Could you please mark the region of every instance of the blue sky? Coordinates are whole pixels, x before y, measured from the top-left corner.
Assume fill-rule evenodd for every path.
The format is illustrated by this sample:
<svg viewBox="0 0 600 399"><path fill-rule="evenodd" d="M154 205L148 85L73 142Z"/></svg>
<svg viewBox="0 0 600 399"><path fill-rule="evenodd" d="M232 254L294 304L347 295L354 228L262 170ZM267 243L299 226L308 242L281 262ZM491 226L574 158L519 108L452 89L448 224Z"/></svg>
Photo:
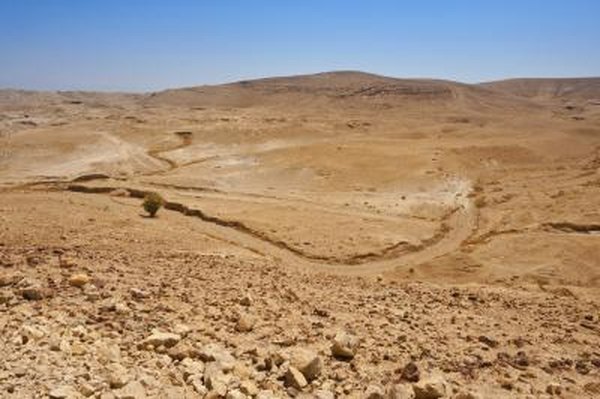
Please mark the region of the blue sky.
<svg viewBox="0 0 600 399"><path fill-rule="evenodd" d="M338 70L360 70L399 77L431 77L471 82L526 76L600 76L600 1L596 0L423 0L419 1L353 0L195 0L0 0L0 87L54 90L65 89L143 91L271 76Z"/></svg>

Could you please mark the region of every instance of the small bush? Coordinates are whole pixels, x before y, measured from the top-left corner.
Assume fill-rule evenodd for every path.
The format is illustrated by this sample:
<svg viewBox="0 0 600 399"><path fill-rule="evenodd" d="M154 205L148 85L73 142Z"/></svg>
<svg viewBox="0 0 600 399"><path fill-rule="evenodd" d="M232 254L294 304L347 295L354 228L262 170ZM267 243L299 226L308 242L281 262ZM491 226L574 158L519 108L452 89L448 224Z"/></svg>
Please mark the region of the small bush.
<svg viewBox="0 0 600 399"><path fill-rule="evenodd" d="M151 217L155 217L155 216L158 211L164 204L164 199L157 193L152 192L146 195L142 205L144 209Z"/></svg>

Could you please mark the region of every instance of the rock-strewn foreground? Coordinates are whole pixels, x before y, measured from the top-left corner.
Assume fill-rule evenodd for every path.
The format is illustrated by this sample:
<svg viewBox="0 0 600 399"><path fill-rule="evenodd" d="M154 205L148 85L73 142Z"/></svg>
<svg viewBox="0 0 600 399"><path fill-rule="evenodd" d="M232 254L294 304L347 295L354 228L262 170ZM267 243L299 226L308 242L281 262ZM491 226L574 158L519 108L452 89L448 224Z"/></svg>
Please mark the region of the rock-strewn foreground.
<svg viewBox="0 0 600 399"><path fill-rule="evenodd" d="M449 286L366 277L333 276L294 270L274 261L237 255L213 255L189 250L190 240L203 249L211 245L186 223L188 219L164 210L156 220L138 217L139 209L104 198L45 192L4 195L3 222L0 273L0 342L3 361L0 367L0 393L7 398L46 397L58 398L87 397L106 398L295 397L427 398L596 397L600 394L600 315L598 302L565 288L487 286ZM179 225L178 231L156 238L168 225ZM18 206L26 197L36 213Z"/></svg>

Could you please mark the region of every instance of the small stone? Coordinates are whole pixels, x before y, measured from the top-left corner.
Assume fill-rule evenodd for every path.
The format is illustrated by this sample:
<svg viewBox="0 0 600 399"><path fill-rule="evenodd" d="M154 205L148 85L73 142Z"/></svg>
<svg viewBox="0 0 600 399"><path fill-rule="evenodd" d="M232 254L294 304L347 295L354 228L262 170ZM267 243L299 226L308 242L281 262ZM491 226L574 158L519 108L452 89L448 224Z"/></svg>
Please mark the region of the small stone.
<svg viewBox="0 0 600 399"><path fill-rule="evenodd" d="M228 384L231 378L231 376L224 373L221 368L220 365L215 362L213 362L206 365L204 372L204 383L207 388L218 393L219 395L224 396L226 393Z"/></svg>
<svg viewBox="0 0 600 399"><path fill-rule="evenodd" d="M62 386L54 389L49 392L49 397L52 399L67 399L74 398L78 397L78 394L76 390L69 386Z"/></svg>
<svg viewBox="0 0 600 399"><path fill-rule="evenodd" d="M236 359L224 348L218 344L212 343L203 347L200 351L200 359L206 362L214 362L218 364L222 371L229 371L234 368L236 363Z"/></svg>
<svg viewBox="0 0 600 399"><path fill-rule="evenodd" d="M476 394L469 392L458 392L454 397L454 399L479 399L479 395L478 397Z"/></svg>
<svg viewBox="0 0 600 399"><path fill-rule="evenodd" d="M250 315L246 314L244 314L240 316L236 325L236 331L241 332L248 332L252 330L253 329L256 322L254 317Z"/></svg>
<svg viewBox="0 0 600 399"><path fill-rule="evenodd" d="M76 337L85 337L87 334L87 330L83 325L79 325L77 326L71 330L72 335Z"/></svg>
<svg viewBox="0 0 600 399"><path fill-rule="evenodd" d="M76 341L72 343L71 348L71 354L77 356L82 356L86 354L87 354L88 350L86 346L81 343L77 341Z"/></svg>
<svg viewBox="0 0 600 399"><path fill-rule="evenodd" d="M279 397L274 394L272 390L262 390L256 395L255 399L279 399Z"/></svg>
<svg viewBox="0 0 600 399"><path fill-rule="evenodd" d="M337 333L332 342L331 351L333 356L339 359L348 360L352 359L355 355L355 351L359 341L358 338L344 331L342 331Z"/></svg>
<svg viewBox="0 0 600 399"><path fill-rule="evenodd" d="M240 304L243 306L249 307L250 306L253 304L253 300L250 294L246 294L245 296L240 299Z"/></svg>
<svg viewBox="0 0 600 399"><path fill-rule="evenodd" d="M21 331L22 337L27 339L38 340L42 338L46 335L45 331L35 326L29 325L25 325L27 326L23 326Z"/></svg>
<svg viewBox="0 0 600 399"><path fill-rule="evenodd" d="M83 287L91 281L91 279L88 275L84 274L75 274L70 277L68 281L71 286L78 287L80 288Z"/></svg>
<svg viewBox="0 0 600 399"><path fill-rule="evenodd" d="M415 394L413 388L409 385L397 384L387 388L387 399L415 399Z"/></svg>
<svg viewBox="0 0 600 399"><path fill-rule="evenodd" d="M181 361L186 358L200 358L200 350L195 347L191 344L185 341L181 341L176 345L168 350L167 353L172 359Z"/></svg>
<svg viewBox="0 0 600 399"><path fill-rule="evenodd" d="M385 399L385 393L384 388L379 385L369 385L365 391L364 396L365 399Z"/></svg>
<svg viewBox="0 0 600 399"><path fill-rule="evenodd" d="M29 300L40 300L44 298L45 294L43 288L39 286L31 286L25 288L21 290L21 294L24 299Z"/></svg>
<svg viewBox="0 0 600 399"><path fill-rule="evenodd" d="M178 323L173 327L172 332L183 337L187 336L191 331L192 330L189 326L184 324Z"/></svg>
<svg viewBox="0 0 600 399"><path fill-rule="evenodd" d="M560 396L562 392L562 388L560 384L554 383L550 383L547 387L546 389L546 393L550 394L548 395L553 395Z"/></svg>
<svg viewBox="0 0 600 399"><path fill-rule="evenodd" d="M491 348L495 348L499 345L498 341L495 340L486 336L482 336L484 335L480 336L479 335L478 341L482 343Z"/></svg>
<svg viewBox="0 0 600 399"><path fill-rule="evenodd" d="M59 262L59 267L63 268L68 269L74 268L77 264L74 260L68 257L60 257Z"/></svg>
<svg viewBox="0 0 600 399"><path fill-rule="evenodd" d="M251 396L255 396L258 394L259 390L255 383L249 380L246 380L241 382L239 388L241 392L247 395Z"/></svg>
<svg viewBox="0 0 600 399"><path fill-rule="evenodd" d="M95 388L91 384L85 383L79 387L79 391L83 396L88 397L92 396L95 392Z"/></svg>
<svg viewBox="0 0 600 399"><path fill-rule="evenodd" d="M1 274L3 275L0 275L0 287L4 287L16 284L20 279L21 278L14 274L9 275L5 274Z"/></svg>
<svg viewBox="0 0 600 399"><path fill-rule="evenodd" d="M108 366L108 374L107 381L112 389L116 389L124 387L129 381L129 377L127 369L120 364L116 363L113 363Z"/></svg>
<svg viewBox="0 0 600 399"><path fill-rule="evenodd" d="M206 387L203 383L203 377L199 375L191 377L188 382L200 396L203 397L208 393L208 389Z"/></svg>
<svg viewBox="0 0 600 399"><path fill-rule="evenodd" d="M227 399L245 399L248 397L239 390L235 389L233 390L228 392L226 398Z"/></svg>
<svg viewBox="0 0 600 399"><path fill-rule="evenodd" d="M403 369L401 374L401 378L403 381L414 382L418 382L420 378L420 374L419 370L417 366L414 362L409 362Z"/></svg>
<svg viewBox="0 0 600 399"><path fill-rule="evenodd" d="M181 340L181 336L176 334L171 333L167 333L161 332L157 330L154 330L151 336L147 337L142 343L142 346L146 347L150 345L155 347L163 346L167 348L173 347L175 345Z"/></svg>
<svg viewBox="0 0 600 399"><path fill-rule="evenodd" d="M287 371L285 375L285 381L286 385L297 389L301 389L308 385L308 383L305 377L299 370L292 366L290 366Z"/></svg>
<svg viewBox="0 0 600 399"><path fill-rule="evenodd" d="M298 348L299 349L294 350L291 357L291 365L298 369L304 376L308 382L313 380L319 376L322 370L323 366L322 360L320 358L316 353L310 350Z"/></svg>
<svg viewBox="0 0 600 399"><path fill-rule="evenodd" d="M111 363L117 363L121 361L121 356L120 347L116 344L103 341L97 341L95 345L97 357L100 363L104 364Z"/></svg>
<svg viewBox="0 0 600 399"><path fill-rule="evenodd" d="M143 385L138 381L132 381L127 383L123 388L113 391L117 399L146 399L146 391Z"/></svg>
<svg viewBox="0 0 600 399"><path fill-rule="evenodd" d="M440 376L432 376L428 378L420 381L419 383L413 384L413 390L415 394L415 399L435 399L443 397L446 395L447 385L444 379Z"/></svg>
<svg viewBox="0 0 600 399"><path fill-rule="evenodd" d="M185 381L187 381L189 377L196 375L202 375L204 368L204 364L199 361L195 361L189 358L185 358L180 362L180 366L183 370L183 376Z"/></svg>
<svg viewBox="0 0 600 399"><path fill-rule="evenodd" d="M335 395L332 392L324 390L321 389L314 392L314 398L317 399L335 399Z"/></svg>
<svg viewBox="0 0 600 399"><path fill-rule="evenodd" d="M131 288L130 291L130 293L133 299L137 300L141 300L149 297L149 294L145 291L141 289L135 288Z"/></svg>

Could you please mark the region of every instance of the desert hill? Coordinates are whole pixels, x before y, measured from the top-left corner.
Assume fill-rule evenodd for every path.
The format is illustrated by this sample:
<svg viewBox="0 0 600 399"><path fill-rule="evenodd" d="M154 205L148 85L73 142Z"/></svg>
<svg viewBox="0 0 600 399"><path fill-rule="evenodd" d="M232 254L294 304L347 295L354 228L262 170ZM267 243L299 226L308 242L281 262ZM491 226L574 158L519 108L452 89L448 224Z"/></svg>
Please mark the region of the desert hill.
<svg viewBox="0 0 600 399"><path fill-rule="evenodd" d="M600 104L600 78L596 77L588 78L562 78L512 79L482 83L482 86L494 90L501 91L519 96L536 99L559 99L567 101L570 100L589 100Z"/></svg>

